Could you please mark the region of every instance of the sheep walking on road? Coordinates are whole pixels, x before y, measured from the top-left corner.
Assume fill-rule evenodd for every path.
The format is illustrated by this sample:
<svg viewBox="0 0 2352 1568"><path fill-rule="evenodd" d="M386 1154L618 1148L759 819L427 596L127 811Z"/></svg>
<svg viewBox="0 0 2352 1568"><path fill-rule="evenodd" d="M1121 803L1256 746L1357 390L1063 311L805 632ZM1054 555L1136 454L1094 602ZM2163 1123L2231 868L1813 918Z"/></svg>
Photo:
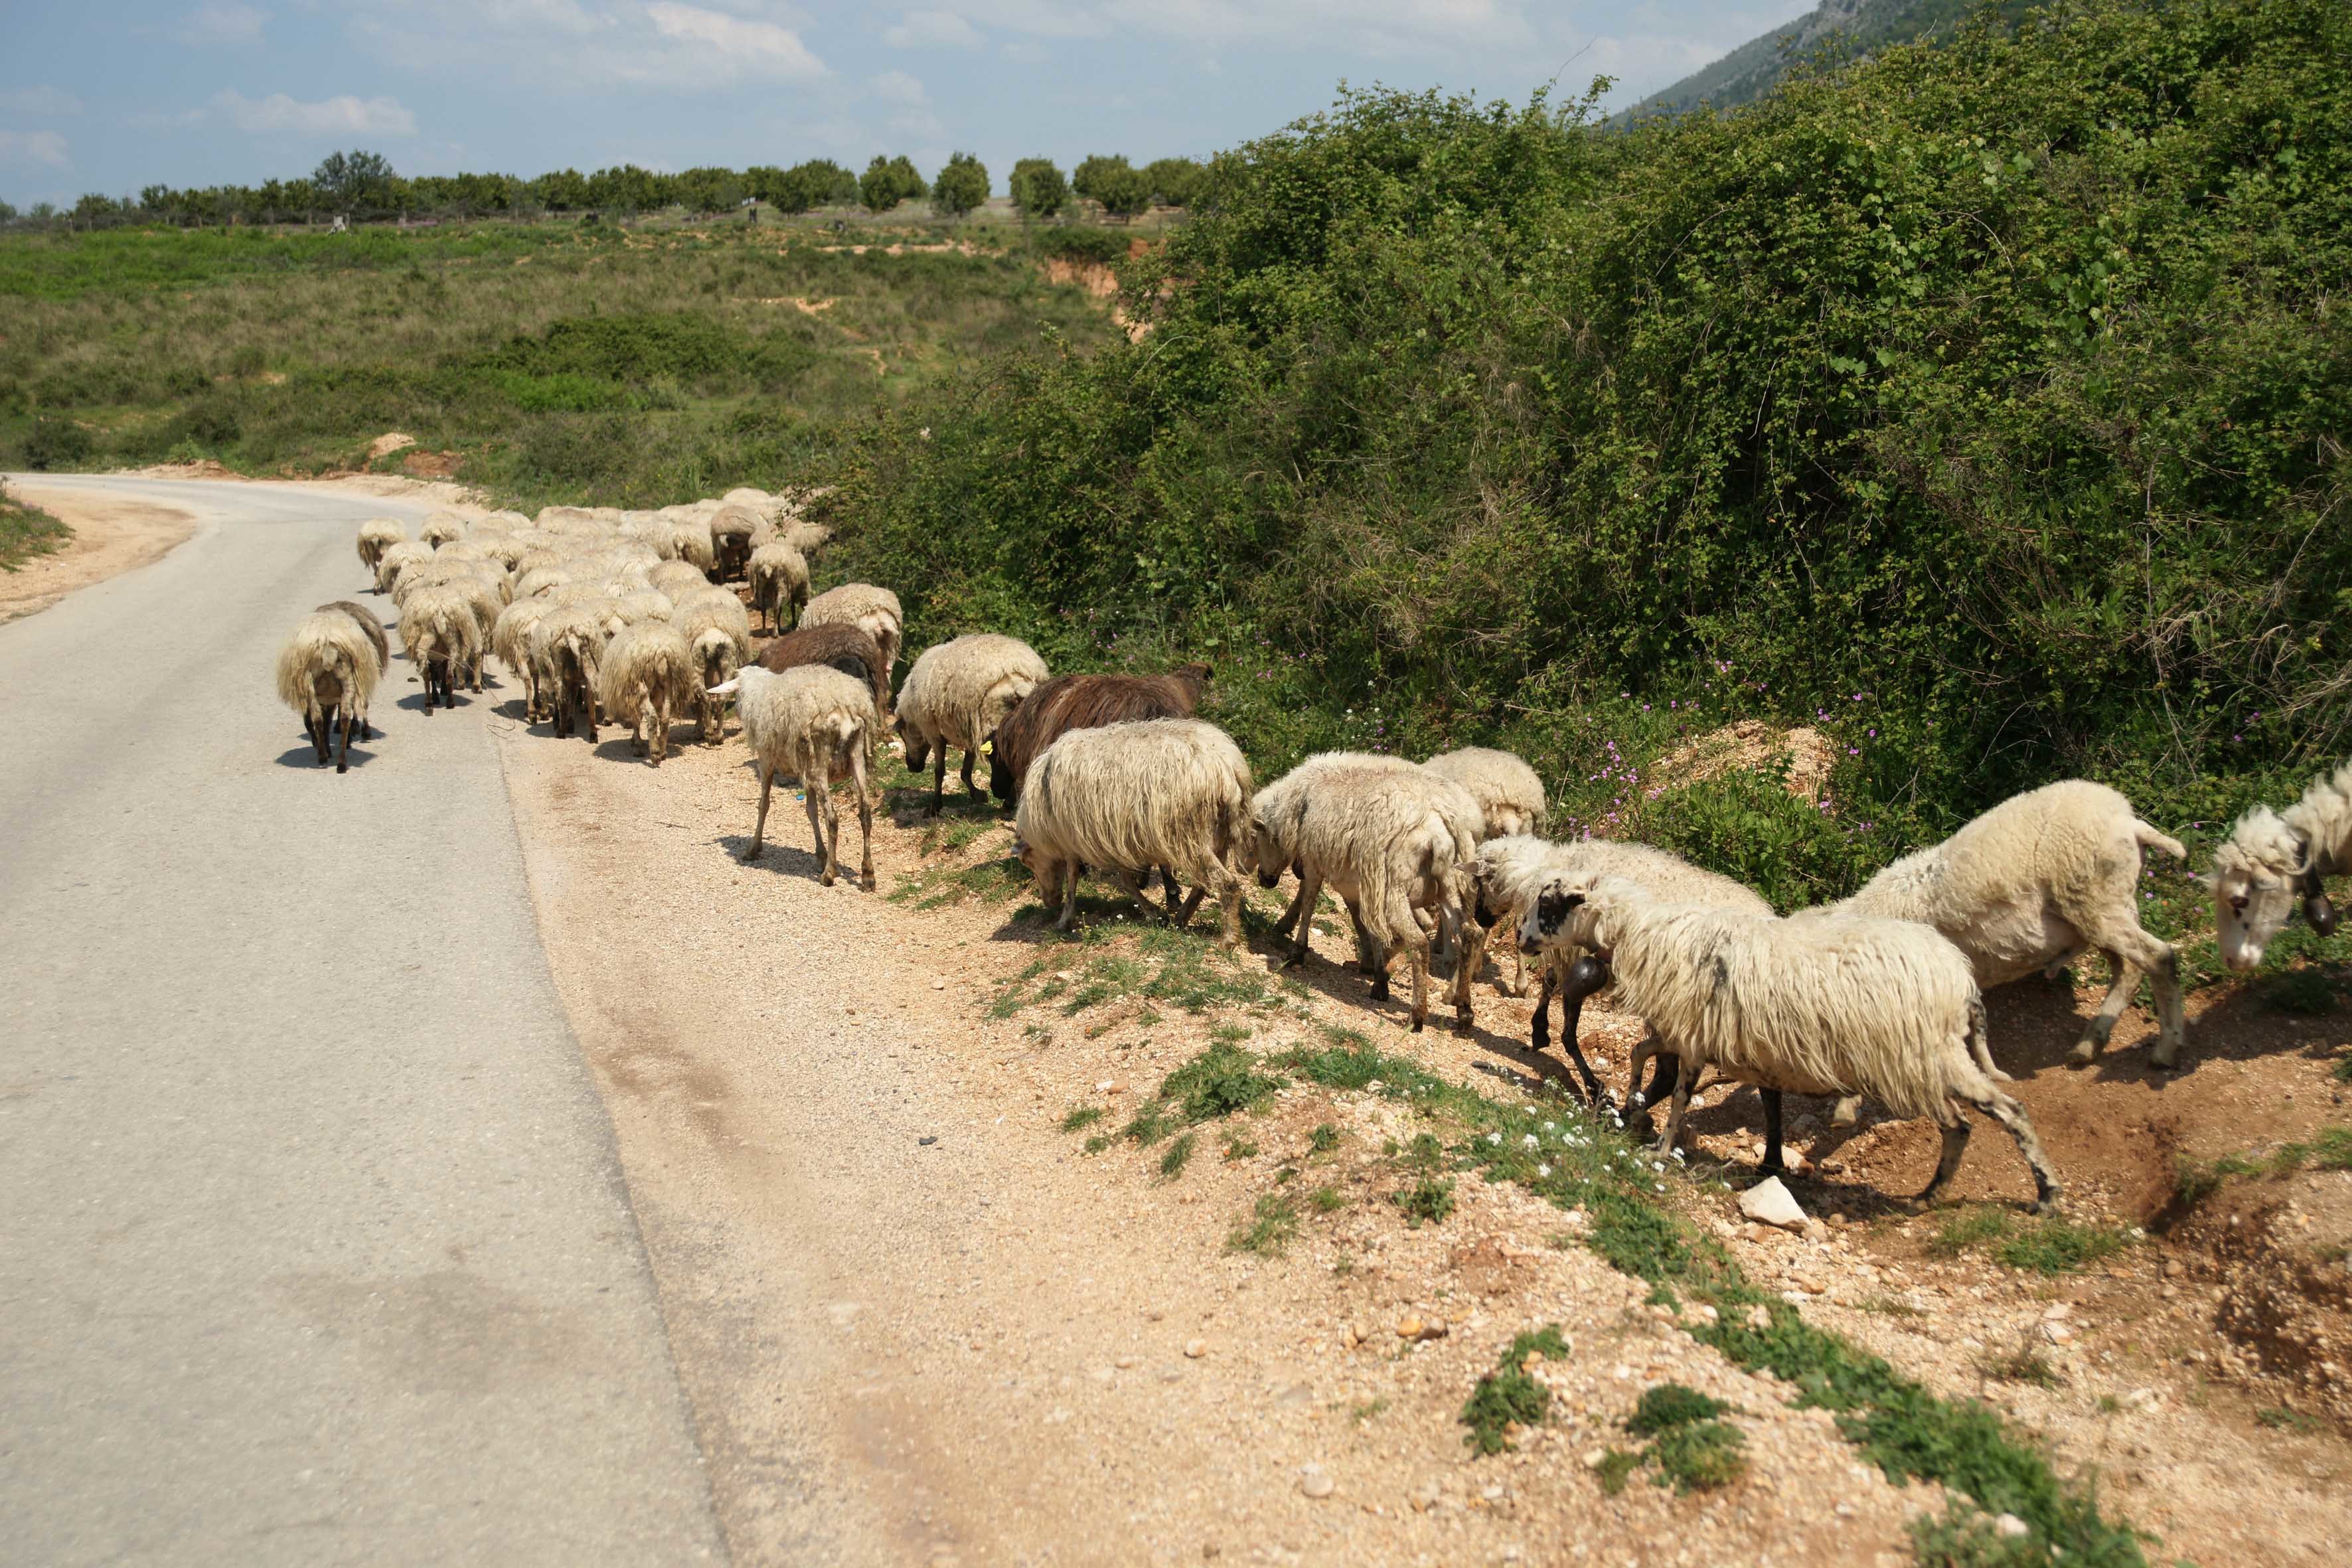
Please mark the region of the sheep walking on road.
<svg viewBox="0 0 2352 1568"><path fill-rule="evenodd" d="M761 613L772 634L784 631L782 615L788 606L797 626L809 596L809 573L806 561L799 552L779 539L757 545L747 565L751 605Z"/></svg>
<svg viewBox="0 0 2352 1568"><path fill-rule="evenodd" d="M845 778L852 784L857 802L863 840L859 887L872 892L876 884L872 851L872 803L868 794L866 764L871 735L881 722L869 684L821 664L798 666L778 674L754 665L711 691L713 698L734 697L744 738L758 763L761 781L760 803L753 837L740 858L748 864L761 854L774 778L780 772L799 778L816 844L821 882L829 887L836 882L840 823L832 787Z"/></svg>
<svg viewBox="0 0 2352 1568"><path fill-rule="evenodd" d="M467 597L453 586L427 586L410 595L397 622L405 654L424 681L427 714L436 706L453 707L456 686L469 669L473 672L473 689L479 692L480 626Z"/></svg>
<svg viewBox="0 0 2352 1568"><path fill-rule="evenodd" d="M1050 674L1042 657L1017 637L976 633L932 647L917 658L898 696L895 720L908 772L919 772L929 762L934 771L934 790L925 814L936 816L942 807L948 750L953 747L964 752L961 777L967 796L979 795L972 774L978 755L992 745L1007 715Z"/></svg>
<svg viewBox="0 0 2352 1568"><path fill-rule="evenodd" d="M503 610L492 628L489 650L524 688L524 720L527 725L546 717L539 667L530 652L531 635L541 621L558 608L550 599L520 597Z"/></svg>
<svg viewBox="0 0 2352 1568"><path fill-rule="evenodd" d="M745 580L754 544L754 535L767 529L765 517L747 506L725 503L710 518L709 527L713 545L713 578L719 583Z"/></svg>
<svg viewBox="0 0 2352 1568"><path fill-rule="evenodd" d="M803 627L839 625L855 626L873 637L884 658L882 710L887 711L890 676L903 642L904 616L899 600L891 591L870 584L855 583L835 587L807 601L797 622Z"/></svg>
<svg viewBox="0 0 2352 1568"><path fill-rule="evenodd" d="M1162 676L1074 675L1053 678L1035 686L1000 724L991 770L991 789L1001 804L1016 805L1028 768L1059 736L1071 731L1125 721L1192 717L1211 674L1207 665L1189 664Z"/></svg>
<svg viewBox="0 0 2352 1568"><path fill-rule="evenodd" d="M359 530L356 542L359 559L369 569L372 578L384 552L392 545L406 542L406 531L399 519L379 516L363 522Z"/></svg>
<svg viewBox="0 0 2352 1568"><path fill-rule="evenodd" d="M675 711L695 700L699 691L694 653L684 636L666 620L648 620L626 626L613 637L596 663L596 702L607 720L631 727L633 751L658 768L667 753L669 727Z"/></svg>
<svg viewBox="0 0 2352 1568"><path fill-rule="evenodd" d="M1765 1091L1768 1170L1780 1169L1779 1097L1783 1093L1868 1095L1902 1118L1929 1117L1942 1129L1942 1150L1933 1178L1916 1201L1934 1203L1956 1173L1971 1131L1963 1110L1978 1110L2008 1130L2035 1176L2037 1212L2053 1212L2060 1190L2029 1117L1982 1069L1990 1057L1985 1010L1969 957L1923 922L1839 913L1783 917L1657 900L1626 879L1604 878L1587 894L1568 894L1567 936L1607 963L1623 1002L1654 1033L1636 1054L1654 1049L1675 1053L1682 1065L1656 1152L1674 1149L1692 1092L1708 1069Z"/></svg>
<svg viewBox="0 0 2352 1568"><path fill-rule="evenodd" d="M315 609L321 613L332 612L344 615L351 618L367 638L375 653L379 679L389 668L391 655L388 637L382 622L367 608L352 600L337 600L320 605ZM362 740L369 739L363 714Z"/></svg>
<svg viewBox="0 0 2352 1568"><path fill-rule="evenodd" d="M334 608L310 613L297 626L276 662L276 685L281 700L302 716L320 766L327 764L332 742L337 773L347 773L349 748L354 728L368 739L367 708L382 668L373 645L352 618Z"/></svg>
<svg viewBox="0 0 2352 1568"><path fill-rule="evenodd" d="M579 726L590 745L595 743L599 721L597 704L597 665L611 635L602 616L593 605L560 605L547 614L529 634L530 656L538 667L537 680L556 737L566 738Z"/></svg>
<svg viewBox="0 0 2352 1568"><path fill-rule="evenodd" d="M1141 883L1153 868L1166 868L1195 885L1180 910L1175 881L1166 883L1164 918L1179 928L1187 923L1205 893L1216 897L1223 911L1223 942L1229 950L1240 946L1241 868L1253 785L1248 763L1229 736L1213 725L1192 719L1166 719L1076 730L1061 736L1034 763L1016 814L1015 851L1035 877L1043 903L1062 906L1055 929L1066 931L1073 918L1082 867L1111 875L1148 914Z"/></svg>
<svg viewBox="0 0 2352 1568"><path fill-rule="evenodd" d="M1253 803L1253 823L1262 821L1286 843L1295 838L1297 822L1309 795L1318 780L1369 769L1410 772L1418 766L1405 758L1369 752L1333 752L1313 754L1258 792ZM1288 934L1302 919L1311 920L1303 868L1294 855L1286 868L1299 878L1299 888L1275 925L1276 935ZM1360 971L1369 975L1373 971L1370 949L1360 928L1357 932Z"/></svg>
<svg viewBox="0 0 2352 1568"><path fill-rule="evenodd" d="M394 591L403 572L433 560L433 552L430 546L415 541L402 540L386 545L377 558L374 567L376 592L386 595Z"/></svg>
<svg viewBox="0 0 2352 1568"><path fill-rule="evenodd" d="M677 605L671 620L689 647L695 669L693 696L702 738L708 743L718 744L723 736L724 700L709 696L710 689L722 685L752 658L749 619L740 602L725 590L707 590Z"/></svg>
<svg viewBox="0 0 2352 1568"><path fill-rule="evenodd" d="M2213 871L2205 879L2214 896L2219 952L2230 969L2243 972L2259 967L2268 945L2291 920L2295 895L2302 895L2305 918L2322 937L2334 934L2337 916L2325 891L2323 878L2352 869L2352 762L2316 777L2298 801L2280 812L2259 805L2242 816L2214 855Z"/></svg>

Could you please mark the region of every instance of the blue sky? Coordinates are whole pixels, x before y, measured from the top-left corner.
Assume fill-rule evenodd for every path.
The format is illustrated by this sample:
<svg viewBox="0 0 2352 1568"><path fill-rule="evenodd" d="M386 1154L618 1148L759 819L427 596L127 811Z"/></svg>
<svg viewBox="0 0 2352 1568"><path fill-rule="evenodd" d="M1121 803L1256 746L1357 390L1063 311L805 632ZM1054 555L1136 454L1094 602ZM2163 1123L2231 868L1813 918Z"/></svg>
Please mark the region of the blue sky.
<svg viewBox="0 0 2352 1568"><path fill-rule="evenodd" d="M1445 88L1520 99L1555 76L1572 92L1601 72L1621 79L1613 102L1628 102L1811 7L1809 0L950 0L877 6L751 0L0 0L0 197L17 204L133 193L145 183L199 185L299 175L338 146L380 150L405 174L495 169L528 176L558 166L788 163L820 155L861 168L874 153L908 153L928 174L956 148L979 152L999 185L1016 156L1208 154L1328 104L1338 82Z"/></svg>

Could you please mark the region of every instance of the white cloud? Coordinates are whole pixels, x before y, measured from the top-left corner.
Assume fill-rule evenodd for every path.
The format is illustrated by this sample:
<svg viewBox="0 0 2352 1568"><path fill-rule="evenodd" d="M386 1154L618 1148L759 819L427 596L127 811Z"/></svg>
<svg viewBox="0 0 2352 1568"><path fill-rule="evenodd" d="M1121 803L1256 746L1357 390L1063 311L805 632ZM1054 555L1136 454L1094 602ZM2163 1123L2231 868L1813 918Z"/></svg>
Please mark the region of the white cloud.
<svg viewBox="0 0 2352 1568"><path fill-rule="evenodd" d="M1379 55L1423 55L1432 46L1477 49L1522 47L1538 42L1538 31L1528 19L1527 0L1108 0L1103 14L1120 26L1216 47L1244 42L1289 43Z"/></svg>
<svg viewBox="0 0 2352 1568"><path fill-rule="evenodd" d="M208 0L191 10L175 33L182 42L198 46L232 45L258 42L268 14L254 6L233 0Z"/></svg>
<svg viewBox="0 0 2352 1568"><path fill-rule="evenodd" d="M366 100L345 94L313 102L301 102L281 92L256 100L229 89L216 95L209 103L241 131L253 134L285 133L311 136L351 134L406 136L416 134L415 115L394 99L383 96Z"/></svg>
<svg viewBox="0 0 2352 1568"><path fill-rule="evenodd" d="M65 168L68 163L68 144L63 136L52 131L24 132L0 131L0 164Z"/></svg>
<svg viewBox="0 0 2352 1568"><path fill-rule="evenodd" d="M1111 33L1111 24L1091 7L1046 0L957 0L955 9L964 16L1008 30L1048 37L1102 37Z"/></svg>
<svg viewBox="0 0 2352 1568"><path fill-rule="evenodd" d="M980 33L961 16L950 11L927 10L907 13L899 25L885 29L884 41L897 47L978 47L982 42Z"/></svg>
<svg viewBox="0 0 2352 1568"><path fill-rule="evenodd" d="M79 115L83 108L81 101L70 93L51 86L37 86L28 88L0 89L0 111L34 118L59 118Z"/></svg>
<svg viewBox="0 0 2352 1568"><path fill-rule="evenodd" d="M927 91L919 79L902 70L891 69L872 77L868 85L877 96L891 102L906 105L919 105L927 101Z"/></svg>
<svg viewBox="0 0 2352 1568"><path fill-rule="evenodd" d="M826 66L807 49L795 31L772 22L749 19L666 0L646 6L646 15L662 38L704 47L717 54L710 66L738 74L784 79L811 79L827 75Z"/></svg>

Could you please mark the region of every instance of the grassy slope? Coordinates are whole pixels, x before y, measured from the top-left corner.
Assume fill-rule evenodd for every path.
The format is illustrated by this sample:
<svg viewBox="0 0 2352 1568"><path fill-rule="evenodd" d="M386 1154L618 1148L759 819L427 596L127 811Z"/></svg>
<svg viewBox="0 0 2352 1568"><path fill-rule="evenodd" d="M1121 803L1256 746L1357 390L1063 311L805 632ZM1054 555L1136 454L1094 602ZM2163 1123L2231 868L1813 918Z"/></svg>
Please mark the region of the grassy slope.
<svg viewBox="0 0 2352 1568"><path fill-rule="evenodd" d="M845 245L942 245L950 232L862 224L845 235L807 223L585 228L572 224L454 226L408 233L132 230L0 239L0 290L13 315L0 361L0 463L57 468L206 456L247 470L313 469L353 463L371 437L393 428L467 455L465 476L496 485L520 500L669 501L730 486L804 479L837 448L837 434L953 371L1051 333L1083 346L1111 335L1103 310L1076 289L1045 282L1034 240L1010 225L987 225L982 252L848 253Z"/></svg>
<svg viewBox="0 0 2352 1568"><path fill-rule="evenodd" d="M27 559L57 550L70 537L70 530L61 521L9 495L4 487L0 487L0 570L16 572Z"/></svg>

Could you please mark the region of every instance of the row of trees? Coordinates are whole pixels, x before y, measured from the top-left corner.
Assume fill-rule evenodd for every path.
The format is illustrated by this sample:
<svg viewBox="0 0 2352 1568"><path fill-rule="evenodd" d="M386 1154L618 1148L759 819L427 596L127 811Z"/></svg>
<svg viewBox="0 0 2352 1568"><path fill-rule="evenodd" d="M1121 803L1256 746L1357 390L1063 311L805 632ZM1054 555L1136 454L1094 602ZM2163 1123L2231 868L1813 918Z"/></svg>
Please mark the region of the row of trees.
<svg viewBox="0 0 2352 1568"><path fill-rule="evenodd" d="M354 151L331 154L308 178L184 189L152 184L133 198L90 194L63 211L44 202L24 215L0 202L0 221L65 222L79 228L160 222L185 226L319 221L340 216L355 221L434 217L518 216L592 212L627 214L677 208L702 214L730 211L751 200L789 214L856 202L878 214L928 196L940 216L961 216L984 205L992 191L989 172L975 155L960 152L928 183L907 156L876 157L861 177L830 160L811 160L793 166L701 167L667 174L628 164L585 174L567 167L528 180L499 173L402 177L381 153ZM1137 170L1125 157L1094 155L1082 162L1069 177L1045 158L1021 159L1013 172L1008 193L1024 216L1046 219L1071 210L1078 198L1096 202L1108 215L1129 219L1153 206L1188 206L1196 201L1208 170L1192 159L1161 159Z"/></svg>

